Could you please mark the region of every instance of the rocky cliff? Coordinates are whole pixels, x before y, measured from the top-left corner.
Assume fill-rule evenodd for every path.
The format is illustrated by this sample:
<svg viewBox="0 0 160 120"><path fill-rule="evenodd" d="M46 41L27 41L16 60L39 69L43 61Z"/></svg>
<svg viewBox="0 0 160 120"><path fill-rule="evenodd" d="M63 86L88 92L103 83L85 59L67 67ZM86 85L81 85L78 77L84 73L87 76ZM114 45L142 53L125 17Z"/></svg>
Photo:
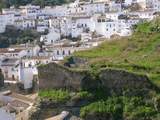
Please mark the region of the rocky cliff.
<svg viewBox="0 0 160 120"><path fill-rule="evenodd" d="M54 63L50 63L50 64L38 67L39 77L38 75L39 79L39 85L40 89L49 88L66 88L70 89L79 90L81 87L82 80L87 76L88 72L86 71L74 71L69 69L65 67Z"/></svg>
<svg viewBox="0 0 160 120"><path fill-rule="evenodd" d="M152 85L149 81L148 77L147 76L139 75L120 70L108 69L104 69L99 72L95 74L93 74L88 70L73 70L63 66L54 63L50 63L50 64L38 67L39 75L39 85L40 89L53 88L63 88L72 89L77 91L81 89L96 89L97 87L101 87L109 89L113 89L118 91L129 88L148 88L152 87Z"/></svg>

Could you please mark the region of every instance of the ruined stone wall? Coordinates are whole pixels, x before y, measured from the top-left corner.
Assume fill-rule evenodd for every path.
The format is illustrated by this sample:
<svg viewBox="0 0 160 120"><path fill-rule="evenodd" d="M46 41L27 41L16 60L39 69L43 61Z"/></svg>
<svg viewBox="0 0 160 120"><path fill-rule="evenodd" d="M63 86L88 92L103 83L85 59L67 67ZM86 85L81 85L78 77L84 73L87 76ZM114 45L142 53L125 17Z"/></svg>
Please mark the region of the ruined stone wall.
<svg viewBox="0 0 160 120"><path fill-rule="evenodd" d="M81 86L82 80L83 80L85 76L87 76L88 73L85 71L74 71L70 70L67 68L60 65L54 63L50 63L50 64L38 67L39 76L38 74L39 82L39 87L40 89L44 88L42 89L49 88L65 88L79 90Z"/></svg>
<svg viewBox="0 0 160 120"><path fill-rule="evenodd" d="M39 73L39 85L40 89L49 88L70 88L75 90L79 90L84 88L87 89L94 89L98 87L103 87L105 88L119 90L127 88L149 88L151 87L151 83L149 81L148 77L142 75L138 75L121 70L107 69L102 70L98 73L97 73L96 77L88 71L84 70L80 71L72 70L63 66L54 63L50 63L50 64L42 66L41 65L38 69Z"/></svg>
<svg viewBox="0 0 160 120"><path fill-rule="evenodd" d="M139 75L132 73L121 70L105 69L106 70L102 70L99 75L99 78L101 82L101 85L109 89L113 89L118 91L121 90L130 88L134 89L133 88L137 89L138 88L149 88L153 87L151 83L150 82L150 81L147 76L143 75Z"/></svg>

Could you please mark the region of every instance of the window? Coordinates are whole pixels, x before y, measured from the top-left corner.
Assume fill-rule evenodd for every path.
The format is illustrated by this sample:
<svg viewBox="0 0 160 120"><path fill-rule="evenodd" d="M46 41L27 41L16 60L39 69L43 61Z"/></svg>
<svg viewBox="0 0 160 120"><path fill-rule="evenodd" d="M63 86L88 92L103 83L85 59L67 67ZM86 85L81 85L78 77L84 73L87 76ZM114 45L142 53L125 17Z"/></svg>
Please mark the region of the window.
<svg viewBox="0 0 160 120"><path fill-rule="evenodd" d="M97 22L101 22L101 19L98 19Z"/></svg>
<svg viewBox="0 0 160 120"><path fill-rule="evenodd" d="M64 49L62 54L65 55L65 52Z"/></svg>
<svg viewBox="0 0 160 120"><path fill-rule="evenodd" d="M57 55L59 55L59 51L57 51Z"/></svg>
<svg viewBox="0 0 160 120"><path fill-rule="evenodd" d="M105 19L102 19L102 22L105 22Z"/></svg>

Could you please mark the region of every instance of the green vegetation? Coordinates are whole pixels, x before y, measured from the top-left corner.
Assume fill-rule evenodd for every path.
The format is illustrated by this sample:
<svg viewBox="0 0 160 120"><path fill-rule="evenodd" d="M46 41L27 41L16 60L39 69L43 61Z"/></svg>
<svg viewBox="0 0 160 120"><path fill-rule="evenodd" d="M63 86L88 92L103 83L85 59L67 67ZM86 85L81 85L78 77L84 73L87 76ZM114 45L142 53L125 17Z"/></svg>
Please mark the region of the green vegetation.
<svg viewBox="0 0 160 120"><path fill-rule="evenodd" d="M127 70L127 71L135 73L147 75L153 83L160 87L160 54L159 56L160 48L160 17L150 22L144 22L134 26L134 32L132 36L128 37L124 37L110 41L105 41L99 46L90 50L76 52L73 56L88 59L89 64L89 68L93 73L93 74L97 72L101 69L107 68ZM92 93L95 99L89 104L81 108L80 115L82 117L85 119L93 119L110 118L114 120L155 120L159 120L160 116L159 112L160 110L160 96L158 91L146 90L143 89L131 90L133 88L128 88L128 91L123 91L123 95L118 95L115 93L108 95L105 91L99 90L101 91L93 91Z"/></svg>
<svg viewBox="0 0 160 120"><path fill-rule="evenodd" d="M99 114L100 118L99 116L99 120L101 117L100 115L102 115L102 119L104 114L105 114L109 117L107 118L111 118L114 120L120 120L124 119L131 120L148 120L146 119L154 120L152 119L156 120L156 119L158 120L159 111L155 106L156 103L152 100L148 101L143 100L141 97L133 97L129 98L129 97L120 96L118 97L110 97L106 100L100 100L100 101L89 104L88 106L82 107L81 112L81 117L85 118L88 114L92 114L94 117L94 114Z"/></svg>
<svg viewBox="0 0 160 120"><path fill-rule="evenodd" d="M66 90L60 90L62 89L58 90L51 89L47 90L41 90L39 91L39 95L41 99L47 99L57 102L63 102L69 99L70 97L70 95L68 91Z"/></svg>
<svg viewBox="0 0 160 120"><path fill-rule="evenodd" d="M89 59L89 62L91 70L97 70L101 68L110 68L121 69L140 74L144 74L149 76L148 77L152 80L152 82L160 86L160 54L159 56L160 48L160 21L158 17L157 19L150 22L145 22L138 25L136 27L135 31L131 37L124 37L117 40L115 39L111 41L106 41L96 48L95 48L91 50L77 52L73 55L76 56L81 57Z"/></svg>
<svg viewBox="0 0 160 120"><path fill-rule="evenodd" d="M77 95L73 96L80 99L90 99L94 98L94 95L91 93L87 91L81 91L75 94Z"/></svg>
<svg viewBox="0 0 160 120"><path fill-rule="evenodd" d="M12 6L14 5L15 7L19 7L20 5L24 5L29 4L38 5L42 7L47 6L62 5L60 4L68 3L74 0L0 0L0 9Z"/></svg>
<svg viewBox="0 0 160 120"><path fill-rule="evenodd" d="M90 50L75 52L73 56L87 59L90 67L86 66L80 66L81 69L89 69L89 72L91 72L91 76L96 80L101 79L97 77L97 73L102 69L108 68L115 69L120 69L131 72L140 74L144 74L148 76L152 82L159 86L160 86L160 53L159 55L160 49L160 21L158 17L157 19L150 22L145 22L135 26L134 32L132 36L128 37L123 37L117 40L115 39L111 41L106 41L99 46ZM159 90L154 88L156 86L149 87L143 88L145 87L139 88L122 88L122 90L118 89L121 92L114 91L114 88L110 90L106 90L108 89L97 85L97 88L92 89L87 89L80 91L76 93L72 96L66 97L65 98L72 100L76 103L78 100L87 102L80 107L80 116L85 120L100 120L106 118L113 120L160 120L160 94ZM57 95L48 95L48 92L43 92L43 96L40 90L39 96L44 97L55 99ZM117 81L117 85L120 84L120 81ZM94 84L93 80L92 82L88 84ZM73 68L70 70L78 70Z"/></svg>
<svg viewBox="0 0 160 120"><path fill-rule="evenodd" d="M101 101L96 102L89 104L91 105L86 106L81 109L81 115L79 116L84 117L89 113L95 114L97 113L101 114L99 113L104 114L102 113L109 114L113 114L108 116L114 116L115 120L117 118L121 119L121 116L118 115L122 114L122 108L121 101L122 103L121 99L117 98L111 99L113 98L109 98L105 101L101 100Z"/></svg>
<svg viewBox="0 0 160 120"><path fill-rule="evenodd" d="M10 47L8 46L10 45L19 44L23 44L29 42L29 41L31 42L35 40L39 41L40 35L39 33L34 30L20 30L16 28L13 26L7 26L6 30L5 32L0 34L0 48Z"/></svg>

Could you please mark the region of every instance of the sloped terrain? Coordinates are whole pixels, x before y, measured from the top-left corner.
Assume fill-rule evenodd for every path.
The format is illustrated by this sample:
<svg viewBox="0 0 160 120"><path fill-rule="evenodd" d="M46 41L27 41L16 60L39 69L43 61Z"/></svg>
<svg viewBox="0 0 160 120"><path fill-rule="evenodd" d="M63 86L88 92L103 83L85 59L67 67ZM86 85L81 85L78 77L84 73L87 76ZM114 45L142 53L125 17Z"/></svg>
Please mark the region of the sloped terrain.
<svg viewBox="0 0 160 120"><path fill-rule="evenodd" d="M106 41L99 46L90 50L81 51L74 53L74 55L64 61L65 65L71 67L69 68L65 67L61 65L57 65L53 63L39 67L39 79L42 86L39 93L40 101L40 109L47 111L47 110L43 108L44 106L50 109L52 104L56 109L60 108L59 104L66 107L62 110L68 110L67 107L71 109L72 114L82 118L85 120L160 120L160 89L159 91L160 84L160 39L160 24L158 18L150 22L142 23L134 27L134 31L133 35L129 37L125 37L114 39L110 41ZM72 110L77 106L76 115ZM67 93L66 98L62 97L63 93ZM55 95L54 97L52 94L53 92ZM59 102L57 100L60 98ZM63 100L63 103L60 101Z"/></svg>
<svg viewBox="0 0 160 120"><path fill-rule="evenodd" d="M89 64L90 68L96 70L96 69L105 68L112 68L125 70L136 73L140 74L144 74L148 76L152 82L159 86L160 86L160 25L159 18L157 18L157 19L150 22L146 22L135 26L135 31L133 35L129 37L125 37L117 39L115 39L111 41L107 41L103 43L101 45L94 49L85 51L77 52L74 55L74 56L83 58L87 58L89 60Z"/></svg>

